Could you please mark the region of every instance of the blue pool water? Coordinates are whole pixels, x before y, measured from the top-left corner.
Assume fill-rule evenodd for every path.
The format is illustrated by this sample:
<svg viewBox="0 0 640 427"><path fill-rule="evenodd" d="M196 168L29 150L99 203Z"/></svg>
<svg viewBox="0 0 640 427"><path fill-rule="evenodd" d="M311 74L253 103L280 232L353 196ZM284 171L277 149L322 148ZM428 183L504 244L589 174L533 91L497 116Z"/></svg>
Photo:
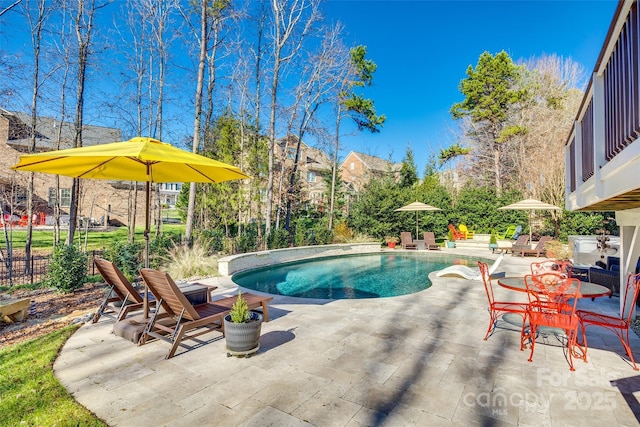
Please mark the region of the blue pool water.
<svg viewBox="0 0 640 427"><path fill-rule="evenodd" d="M232 279L237 285L250 289L273 294L307 298L332 299L351 299L389 297L414 293L428 288L431 284L427 276L430 272L442 269L453 264L477 265L477 258L469 258L431 253L386 253L331 257L281 264L252 270L234 275Z"/></svg>

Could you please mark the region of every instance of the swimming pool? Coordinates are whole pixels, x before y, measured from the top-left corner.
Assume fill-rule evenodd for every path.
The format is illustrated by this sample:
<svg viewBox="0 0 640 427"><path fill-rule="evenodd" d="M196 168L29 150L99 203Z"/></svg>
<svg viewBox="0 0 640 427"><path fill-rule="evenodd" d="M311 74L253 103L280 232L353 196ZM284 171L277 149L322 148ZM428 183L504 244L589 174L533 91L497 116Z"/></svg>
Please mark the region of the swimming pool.
<svg viewBox="0 0 640 427"><path fill-rule="evenodd" d="M234 275L232 279L237 285L250 289L272 294L306 298L331 299L353 299L390 297L414 293L426 289L432 285L427 275L431 272L442 269L453 264L463 264L476 265L477 258L443 254L411 252L393 253L386 252L370 254L319 258L293 262L255 269Z"/></svg>

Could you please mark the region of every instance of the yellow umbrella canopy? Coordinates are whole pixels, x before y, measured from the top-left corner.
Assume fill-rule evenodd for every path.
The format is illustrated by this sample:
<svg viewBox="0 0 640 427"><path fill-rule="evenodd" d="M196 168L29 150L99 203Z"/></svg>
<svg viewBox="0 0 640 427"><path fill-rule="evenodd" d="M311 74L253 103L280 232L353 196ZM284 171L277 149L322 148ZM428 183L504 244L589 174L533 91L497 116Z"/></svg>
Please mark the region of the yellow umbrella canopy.
<svg viewBox="0 0 640 427"><path fill-rule="evenodd" d="M137 137L128 141L111 143L21 156L19 163L13 166L14 170L49 173L79 178L149 182L208 182L215 183L229 180L250 178L237 167L176 148L171 145L152 138Z"/></svg>
<svg viewBox="0 0 640 427"><path fill-rule="evenodd" d="M420 240L418 235L419 231L418 222L418 211L436 211L442 209L417 201L397 209L395 211L416 211L416 240Z"/></svg>
<svg viewBox="0 0 640 427"><path fill-rule="evenodd" d="M173 147L156 139L145 137L135 137L128 141L119 142L25 155L21 156L19 162L11 168L18 171L39 172L62 175L77 178L107 180L114 180L146 182L145 231L145 267L149 266L149 227L150 183L169 182L202 182L217 183L231 180L250 178L237 167Z"/></svg>

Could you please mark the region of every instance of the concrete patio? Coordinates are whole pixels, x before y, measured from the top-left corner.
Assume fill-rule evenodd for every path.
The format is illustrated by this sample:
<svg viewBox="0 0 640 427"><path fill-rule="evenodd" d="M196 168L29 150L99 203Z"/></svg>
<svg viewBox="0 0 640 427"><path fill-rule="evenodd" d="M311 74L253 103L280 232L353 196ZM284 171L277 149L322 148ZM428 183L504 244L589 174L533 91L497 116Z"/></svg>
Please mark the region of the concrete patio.
<svg viewBox="0 0 640 427"><path fill-rule="evenodd" d="M562 348L554 338L536 346L533 362L528 362L529 351L519 351L519 330L504 322L487 341L482 340L488 326L487 299L481 282L431 275L432 287L419 293L393 298L357 300L307 300L276 296L269 309L271 321L263 325L260 351L251 358L226 357L225 343L218 332L203 336L210 342L194 350L181 349L175 358L164 360L169 344L155 341L139 347L110 333L113 324L107 320L83 326L68 340L54 366L56 376L81 404L112 426L334 426L563 425L638 425L640 421L640 372L634 371L615 335L589 330L589 362L575 361L576 371L571 373ZM498 269L510 276L523 276L534 259L506 256ZM618 310L619 300L615 297L579 301L579 308ZM233 294L238 289L227 277L206 280L219 286L213 297ZM495 258L487 249L452 249L445 252ZM497 288L499 299L527 299L525 294ZM640 359L640 339L631 332L634 354Z"/></svg>

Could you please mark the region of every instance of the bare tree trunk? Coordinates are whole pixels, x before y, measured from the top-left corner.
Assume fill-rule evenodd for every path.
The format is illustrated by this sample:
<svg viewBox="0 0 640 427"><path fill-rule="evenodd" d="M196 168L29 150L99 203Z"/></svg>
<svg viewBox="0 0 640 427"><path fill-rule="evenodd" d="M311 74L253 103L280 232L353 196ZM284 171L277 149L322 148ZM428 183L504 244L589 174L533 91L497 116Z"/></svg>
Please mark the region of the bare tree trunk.
<svg viewBox="0 0 640 427"><path fill-rule="evenodd" d="M95 0L89 0L89 8L85 11L85 0L78 0L78 7L77 14L75 18L75 26L78 45L78 60L77 81L76 104L75 127L75 147L82 147L82 134L84 103L84 92L90 45L94 14L96 9L95 4ZM69 226L69 230L66 243L69 245L73 244L74 236L77 223L78 205L81 185L79 178L74 178L72 187Z"/></svg>
<svg viewBox="0 0 640 427"><path fill-rule="evenodd" d="M36 149L37 117L38 101L40 94L40 57L42 37L42 31L47 14L46 3L44 0L39 0L36 5L37 11L36 22L32 21L31 11L27 3L26 15L30 23L34 58L32 90L31 117L29 153L34 153ZM27 215L27 225L25 245L25 258L24 273L29 274L31 270L31 250L33 229L32 218L34 211L33 207L34 185L34 173L31 172L28 179L26 216Z"/></svg>
<svg viewBox="0 0 640 427"><path fill-rule="evenodd" d="M300 49L301 43L313 23L317 18L317 0L293 0L290 4L285 0L272 0L272 9L274 20L274 52L273 73L271 86L269 132L268 171L266 219L265 230L268 239L271 230L274 184L274 160L275 154L277 97L280 80L280 74L282 66L296 56ZM297 40L290 39L308 7L312 9L306 19L303 29ZM286 55L283 49L290 44L290 50Z"/></svg>
<svg viewBox="0 0 640 427"><path fill-rule="evenodd" d="M207 56L208 27L207 12L207 4L206 0L201 0L200 29L200 49L198 70L197 83L195 98L195 114L192 151L196 153L200 145L201 124L202 104L202 96L204 81L204 74ZM196 182L190 183L188 204L185 233L185 238L189 243L192 239L195 211Z"/></svg>

